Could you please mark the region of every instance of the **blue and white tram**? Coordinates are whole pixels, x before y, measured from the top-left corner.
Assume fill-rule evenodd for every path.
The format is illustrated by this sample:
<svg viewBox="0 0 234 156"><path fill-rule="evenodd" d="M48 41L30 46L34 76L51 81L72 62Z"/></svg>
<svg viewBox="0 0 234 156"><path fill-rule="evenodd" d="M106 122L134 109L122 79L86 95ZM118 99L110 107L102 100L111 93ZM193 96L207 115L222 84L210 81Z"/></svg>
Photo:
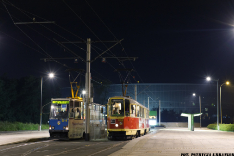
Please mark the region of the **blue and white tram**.
<svg viewBox="0 0 234 156"><path fill-rule="evenodd" d="M82 98L78 97L76 98L61 98L51 99L51 108L49 120L49 128L50 138L67 139L72 139L81 138L85 136L85 109L86 109ZM95 123L101 125L105 123L104 120L104 115L103 110L106 107L99 104L95 104L93 103L89 105L90 119L90 123Z"/></svg>

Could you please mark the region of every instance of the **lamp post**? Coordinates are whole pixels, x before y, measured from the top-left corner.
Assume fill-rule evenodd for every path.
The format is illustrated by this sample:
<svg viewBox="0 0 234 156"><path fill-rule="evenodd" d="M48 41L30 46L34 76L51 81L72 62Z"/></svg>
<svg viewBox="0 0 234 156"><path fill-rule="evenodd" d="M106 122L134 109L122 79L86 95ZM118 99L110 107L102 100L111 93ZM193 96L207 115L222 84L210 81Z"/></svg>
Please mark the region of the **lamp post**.
<svg viewBox="0 0 234 156"><path fill-rule="evenodd" d="M215 81L217 81L217 128L219 131L219 111L218 98L218 83L219 79L215 80L210 78L211 77L207 77L206 80L208 81L212 81L210 80Z"/></svg>
<svg viewBox="0 0 234 156"><path fill-rule="evenodd" d="M42 91L43 81L43 77L41 77L41 99L40 112L40 120L39 131L41 131L42 119ZM54 74L53 73L49 73L48 77L49 75L49 78L53 78L54 76Z"/></svg>
<svg viewBox="0 0 234 156"><path fill-rule="evenodd" d="M229 83L231 82L227 81L221 85L220 88L220 110L221 122L222 125L222 113L221 100L221 89L222 85L226 84L227 85L231 84Z"/></svg>
<svg viewBox="0 0 234 156"><path fill-rule="evenodd" d="M200 111L200 115L201 113L201 96L199 94L199 99ZM200 129L201 127L201 114L200 116ZM194 94L193 92L193 96L196 96L195 92Z"/></svg>

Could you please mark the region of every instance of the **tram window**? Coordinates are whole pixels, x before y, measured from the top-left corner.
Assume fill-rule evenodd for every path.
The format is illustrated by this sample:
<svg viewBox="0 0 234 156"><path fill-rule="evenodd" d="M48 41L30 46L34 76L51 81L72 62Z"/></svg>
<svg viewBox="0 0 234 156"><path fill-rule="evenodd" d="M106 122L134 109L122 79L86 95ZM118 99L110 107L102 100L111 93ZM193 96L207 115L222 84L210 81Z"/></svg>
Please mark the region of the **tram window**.
<svg viewBox="0 0 234 156"><path fill-rule="evenodd" d="M96 106L95 116L96 120L99 120L100 118L100 107L101 106L97 105Z"/></svg>
<svg viewBox="0 0 234 156"><path fill-rule="evenodd" d="M139 117L142 117L142 107L140 105L139 109L140 107L139 113Z"/></svg>
<svg viewBox="0 0 234 156"><path fill-rule="evenodd" d="M69 114L69 118L74 118L74 114L73 101L70 101L70 105Z"/></svg>
<svg viewBox="0 0 234 156"><path fill-rule="evenodd" d="M141 111L141 117L144 118L145 117L144 114L144 108L142 108Z"/></svg>
<svg viewBox="0 0 234 156"><path fill-rule="evenodd" d="M73 101L70 101L70 108L73 108Z"/></svg>
<svg viewBox="0 0 234 156"><path fill-rule="evenodd" d="M130 103L129 100L125 99L125 116L129 116L130 114L130 112L129 109L130 111L129 107Z"/></svg>
<svg viewBox="0 0 234 156"><path fill-rule="evenodd" d="M136 105L131 105L131 117L136 117Z"/></svg>
<svg viewBox="0 0 234 156"><path fill-rule="evenodd" d="M80 107L81 105L81 103L77 101L75 101L75 103L74 107Z"/></svg>
<svg viewBox="0 0 234 156"><path fill-rule="evenodd" d="M137 117L140 117L140 106L136 106L136 113Z"/></svg>
<svg viewBox="0 0 234 156"><path fill-rule="evenodd" d="M74 109L75 119L81 119L81 103L78 101L74 101Z"/></svg>
<svg viewBox="0 0 234 156"><path fill-rule="evenodd" d="M111 102L111 115L114 116L124 116L124 107L123 100L121 99L112 99Z"/></svg>
<svg viewBox="0 0 234 156"><path fill-rule="evenodd" d="M60 119L63 118L61 119L66 119L68 118L68 114L69 106L68 104L60 104L54 103L51 105L51 109L50 118Z"/></svg>

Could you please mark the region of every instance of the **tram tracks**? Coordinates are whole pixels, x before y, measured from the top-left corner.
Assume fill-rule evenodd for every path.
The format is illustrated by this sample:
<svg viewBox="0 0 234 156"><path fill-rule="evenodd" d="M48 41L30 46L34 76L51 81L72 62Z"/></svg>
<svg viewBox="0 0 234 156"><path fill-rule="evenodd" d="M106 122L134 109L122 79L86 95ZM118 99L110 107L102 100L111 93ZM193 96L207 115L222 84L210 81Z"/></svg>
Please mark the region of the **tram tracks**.
<svg viewBox="0 0 234 156"><path fill-rule="evenodd" d="M71 149L61 152L47 155L44 156L55 156L63 154L68 154L77 150L83 149L87 147L92 146L103 143L104 142L99 142L95 144L82 145L84 146L76 148Z"/></svg>
<svg viewBox="0 0 234 156"><path fill-rule="evenodd" d="M48 141L43 141L31 143L25 143L21 145L14 146L2 149L0 149L0 153L4 152L8 150L12 150L13 149L22 147L26 146L30 146L30 145L42 143L46 142L50 142L54 140L50 140Z"/></svg>
<svg viewBox="0 0 234 156"><path fill-rule="evenodd" d="M22 143L15 146L8 146L7 148L1 149L0 150L0 156L9 155L29 156L36 155L51 156L74 155L78 155L76 154L90 156L108 155L112 153L112 152L120 149L124 144L130 142L128 141L122 141L114 142L116 141L92 142L82 142L84 141L78 142L63 142L58 142L54 140L46 140L48 141L44 141L29 143ZM77 145L73 143L78 143Z"/></svg>
<svg viewBox="0 0 234 156"><path fill-rule="evenodd" d="M37 151L38 150L49 146L49 144L45 144L45 145L34 148L20 155L22 156L26 156L32 153L33 152Z"/></svg>

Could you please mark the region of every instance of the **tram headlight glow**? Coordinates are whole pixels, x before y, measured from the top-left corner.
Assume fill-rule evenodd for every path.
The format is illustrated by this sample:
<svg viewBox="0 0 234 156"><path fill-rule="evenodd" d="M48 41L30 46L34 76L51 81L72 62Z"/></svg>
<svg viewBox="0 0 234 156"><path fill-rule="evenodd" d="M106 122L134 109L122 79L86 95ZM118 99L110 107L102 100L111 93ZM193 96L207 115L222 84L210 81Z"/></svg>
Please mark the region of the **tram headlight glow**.
<svg viewBox="0 0 234 156"><path fill-rule="evenodd" d="M118 124L115 124L115 127L118 127Z"/></svg>
<svg viewBox="0 0 234 156"><path fill-rule="evenodd" d="M155 126L156 124L156 120L149 120L149 125L151 126Z"/></svg>
<svg viewBox="0 0 234 156"><path fill-rule="evenodd" d="M51 124L49 127L49 130L51 130Z"/></svg>
<svg viewBox="0 0 234 156"><path fill-rule="evenodd" d="M65 130L68 130L68 126L63 126L64 131Z"/></svg>

